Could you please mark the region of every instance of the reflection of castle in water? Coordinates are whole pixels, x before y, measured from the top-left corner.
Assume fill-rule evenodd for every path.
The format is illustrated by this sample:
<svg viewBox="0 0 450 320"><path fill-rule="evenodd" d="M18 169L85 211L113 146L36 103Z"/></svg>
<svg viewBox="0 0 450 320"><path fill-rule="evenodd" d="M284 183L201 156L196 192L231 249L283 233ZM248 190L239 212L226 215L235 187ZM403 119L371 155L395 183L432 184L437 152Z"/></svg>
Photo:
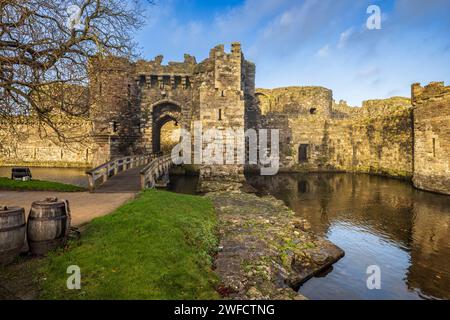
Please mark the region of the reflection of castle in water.
<svg viewBox="0 0 450 320"><path fill-rule="evenodd" d="M412 263L409 269L408 278L409 285L414 288L420 287L423 292L431 295L435 292L436 288L450 288L450 268L448 267L450 260L449 250L450 232L450 216L449 212L450 204L448 198L440 197L426 193L419 193L414 204L414 208L413 233L412 237L414 244L411 251L411 257ZM450 294L447 290L446 298L450 298Z"/></svg>
<svg viewBox="0 0 450 320"><path fill-rule="evenodd" d="M448 197L417 191L404 181L366 175L310 173L311 174L283 174L273 177L250 176L247 180L259 190L263 190L282 199L296 212L310 221L314 230L321 234L327 234L333 225L340 222L348 222L382 238L409 253L410 259L406 280L408 287L413 290L418 288L424 295L450 299L450 273L447 267L450 262L450 209Z"/></svg>

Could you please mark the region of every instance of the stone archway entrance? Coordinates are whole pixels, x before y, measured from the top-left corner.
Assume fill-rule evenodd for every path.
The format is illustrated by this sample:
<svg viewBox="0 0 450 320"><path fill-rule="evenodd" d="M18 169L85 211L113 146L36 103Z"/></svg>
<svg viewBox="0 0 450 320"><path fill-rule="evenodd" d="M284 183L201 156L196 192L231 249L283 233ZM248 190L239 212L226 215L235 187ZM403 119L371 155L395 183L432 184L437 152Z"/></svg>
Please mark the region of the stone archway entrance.
<svg viewBox="0 0 450 320"><path fill-rule="evenodd" d="M163 151L161 143L166 139L166 141L168 137L161 137L162 133L165 134L171 134L167 132L162 130L168 122L173 122L174 126L179 126L181 119L181 107L177 104L173 102L169 101L163 101L153 106L152 115L152 151L155 153Z"/></svg>

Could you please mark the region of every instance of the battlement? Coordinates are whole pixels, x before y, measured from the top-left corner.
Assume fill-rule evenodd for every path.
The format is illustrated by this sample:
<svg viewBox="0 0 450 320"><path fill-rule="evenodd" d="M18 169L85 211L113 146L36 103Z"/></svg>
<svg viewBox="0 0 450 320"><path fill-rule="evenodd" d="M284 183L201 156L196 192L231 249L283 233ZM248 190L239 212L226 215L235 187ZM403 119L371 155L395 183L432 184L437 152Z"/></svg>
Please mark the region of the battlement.
<svg viewBox="0 0 450 320"><path fill-rule="evenodd" d="M432 82L425 86L423 88L420 83L416 83L412 84L411 89L412 104L415 106L420 103L426 100L433 99L437 99L441 98L450 97L450 86L445 86L444 82Z"/></svg>
<svg viewBox="0 0 450 320"><path fill-rule="evenodd" d="M144 60L138 60L136 63L136 76L171 76L178 75L182 76L191 75L197 63L195 57L185 53L183 62L175 62L171 61L166 64L168 65L163 65L163 56L161 55L156 56L153 60L148 61Z"/></svg>
<svg viewBox="0 0 450 320"><path fill-rule="evenodd" d="M231 49L230 54L229 54L225 52L225 48L223 44L220 44L211 49L209 54L209 58L212 59L223 56L230 55L237 56L241 56L242 52L241 45L239 42L235 42L231 43Z"/></svg>

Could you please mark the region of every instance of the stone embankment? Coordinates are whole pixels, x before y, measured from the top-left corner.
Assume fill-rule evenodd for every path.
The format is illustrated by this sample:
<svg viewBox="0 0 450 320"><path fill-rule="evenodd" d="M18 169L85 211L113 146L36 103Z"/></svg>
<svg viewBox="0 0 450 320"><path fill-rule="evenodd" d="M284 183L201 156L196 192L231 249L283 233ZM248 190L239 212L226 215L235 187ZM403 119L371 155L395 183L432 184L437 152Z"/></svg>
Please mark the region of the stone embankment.
<svg viewBox="0 0 450 320"><path fill-rule="evenodd" d="M344 256L344 251L329 241L313 234L307 221L298 217L281 201L271 196L261 197L249 193L229 192L209 192L206 196L212 199L219 219L220 247L215 262L216 271L222 280L219 291L226 299L306 299L293 289L299 287L305 281L328 268L334 263Z"/></svg>

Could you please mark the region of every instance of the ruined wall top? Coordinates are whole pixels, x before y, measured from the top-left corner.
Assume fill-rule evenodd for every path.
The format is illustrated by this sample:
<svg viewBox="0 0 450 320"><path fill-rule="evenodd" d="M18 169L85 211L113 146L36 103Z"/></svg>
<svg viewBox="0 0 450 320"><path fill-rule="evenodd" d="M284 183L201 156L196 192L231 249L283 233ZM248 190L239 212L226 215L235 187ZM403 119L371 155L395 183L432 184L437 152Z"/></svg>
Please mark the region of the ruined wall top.
<svg viewBox="0 0 450 320"><path fill-rule="evenodd" d="M235 42L231 43L231 52L230 54L226 54L224 44L220 44L211 49L209 54L209 58L212 59L223 56L231 55L240 57L242 53L241 44L238 42Z"/></svg>
<svg viewBox="0 0 450 320"><path fill-rule="evenodd" d="M411 99L404 97L392 97L384 99L372 99L363 101L361 107L348 105L346 101L341 100L337 103L333 101L333 118L340 119L356 117L369 117L378 118L388 116L394 114L398 111L400 111L411 108Z"/></svg>
<svg viewBox="0 0 450 320"><path fill-rule="evenodd" d="M431 82L423 88L420 83L416 83L412 84L411 89L412 104L415 106L418 104L422 103L426 100L433 99L446 99L450 98L450 86L445 86L443 82Z"/></svg>
<svg viewBox="0 0 450 320"><path fill-rule="evenodd" d="M138 60L136 63L136 73L139 75L151 74L152 75L188 75L192 74L195 66L197 65L196 58L188 54L184 54L184 62L173 62L171 61L166 65L163 64L163 56L161 55L156 56L153 60L148 61L144 60Z"/></svg>
<svg viewBox="0 0 450 320"><path fill-rule="evenodd" d="M361 109L361 113L371 116L386 116L398 110L402 110L411 107L411 99L404 97L390 97L392 98L380 99L375 99L363 101Z"/></svg>
<svg viewBox="0 0 450 320"><path fill-rule="evenodd" d="M270 89L265 89L259 88L255 90L260 104L260 108L263 114L272 113L281 113L294 115L313 114L320 114L328 117L331 115L332 99L332 90L323 87L305 86L293 86Z"/></svg>

